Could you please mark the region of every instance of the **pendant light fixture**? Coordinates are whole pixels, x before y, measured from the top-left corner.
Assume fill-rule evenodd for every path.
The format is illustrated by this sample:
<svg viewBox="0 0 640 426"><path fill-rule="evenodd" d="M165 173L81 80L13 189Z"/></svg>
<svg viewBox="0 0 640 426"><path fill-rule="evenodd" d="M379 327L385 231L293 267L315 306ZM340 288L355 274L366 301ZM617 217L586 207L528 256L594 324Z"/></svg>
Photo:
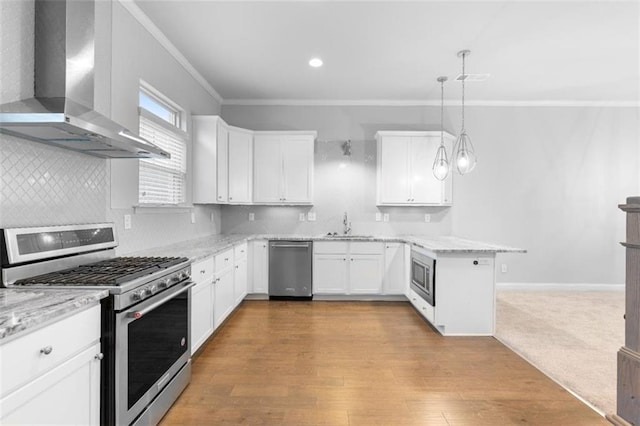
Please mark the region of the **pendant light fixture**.
<svg viewBox="0 0 640 426"><path fill-rule="evenodd" d="M441 83L441 143L437 150L434 162L432 168L434 176L439 180L445 180L449 173L450 165L447 155L444 143L444 126L443 122L444 112L444 83L448 78L445 76L437 77L437 81Z"/></svg>
<svg viewBox="0 0 640 426"><path fill-rule="evenodd" d="M456 168L461 175L471 172L474 168L477 162L477 158L470 138L466 132L464 120L464 95L465 81L467 77L465 73L465 58L470 54L470 50L461 50L457 55L462 58L462 75L457 79L460 79L462 83L462 113L461 130L456 142L454 150L453 159Z"/></svg>

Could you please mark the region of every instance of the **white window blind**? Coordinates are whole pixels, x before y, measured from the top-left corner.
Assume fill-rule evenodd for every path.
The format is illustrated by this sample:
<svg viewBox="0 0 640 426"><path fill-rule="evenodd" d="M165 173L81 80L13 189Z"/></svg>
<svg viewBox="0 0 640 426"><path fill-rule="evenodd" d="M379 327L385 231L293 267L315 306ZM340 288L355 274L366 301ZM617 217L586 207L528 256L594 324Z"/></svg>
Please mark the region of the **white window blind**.
<svg viewBox="0 0 640 426"><path fill-rule="evenodd" d="M170 153L171 159L141 159L139 167L139 204L156 205L179 205L185 203L186 175L186 133L155 117L140 107L140 136Z"/></svg>

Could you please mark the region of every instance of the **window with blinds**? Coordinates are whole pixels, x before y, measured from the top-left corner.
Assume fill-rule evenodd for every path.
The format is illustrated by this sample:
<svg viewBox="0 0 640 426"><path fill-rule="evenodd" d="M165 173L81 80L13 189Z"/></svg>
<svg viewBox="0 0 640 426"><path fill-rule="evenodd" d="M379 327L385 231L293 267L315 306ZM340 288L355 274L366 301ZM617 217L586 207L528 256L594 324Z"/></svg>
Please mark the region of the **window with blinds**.
<svg viewBox="0 0 640 426"><path fill-rule="evenodd" d="M139 204L144 205L180 205L185 203L186 179L187 134L175 124L179 123L178 119L168 121L166 117L180 117L180 111L173 109L169 106L146 91L141 90L139 111L140 126L139 130L140 136L170 153L171 159L140 159L139 164ZM153 108L145 108L153 104ZM150 105L149 100L155 101Z"/></svg>

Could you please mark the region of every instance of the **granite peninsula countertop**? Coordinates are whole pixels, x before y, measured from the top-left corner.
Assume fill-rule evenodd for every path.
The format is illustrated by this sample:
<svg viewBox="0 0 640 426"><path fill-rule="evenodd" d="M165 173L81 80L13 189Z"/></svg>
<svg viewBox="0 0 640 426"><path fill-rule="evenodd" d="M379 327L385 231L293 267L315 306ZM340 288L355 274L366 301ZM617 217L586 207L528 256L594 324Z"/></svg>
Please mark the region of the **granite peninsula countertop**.
<svg viewBox="0 0 640 426"><path fill-rule="evenodd" d="M22 289L0 288L0 345L71 314L96 304L102 299L108 296L108 290L49 289Z"/></svg>
<svg viewBox="0 0 640 426"><path fill-rule="evenodd" d="M388 236L350 235L344 236L285 234L219 234L207 237L186 241L166 246L154 248L128 254L132 256L181 256L189 258L195 262L228 249L242 242L256 240L281 240L300 241L304 240L319 241L354 241L377 242L395 242L406 243L438 253L458 254L473 253L526 253L525 249L517 248L491 243L465 239L452 236L430 236L410 235Z"/></svg>

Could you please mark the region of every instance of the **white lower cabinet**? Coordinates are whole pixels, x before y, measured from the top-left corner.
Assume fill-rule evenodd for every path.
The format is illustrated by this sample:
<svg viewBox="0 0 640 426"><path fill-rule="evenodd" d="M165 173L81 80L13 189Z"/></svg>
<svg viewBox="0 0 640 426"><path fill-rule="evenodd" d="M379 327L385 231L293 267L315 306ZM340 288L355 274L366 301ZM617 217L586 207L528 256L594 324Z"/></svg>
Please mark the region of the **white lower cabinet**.
<svg viewBox="0 0 640 426"><path fill-rule="evenodd" d="M213 318L214 296L214 258L211 256L203 260L197 262L192 265L192 278L196 284L191 290L191 353L193 354L208 338L213 333L214 327Z"/></svg>
<svg viewBox="0 0 640 426"><path fill-rule="evenodd" d="M315 252L313 259L313 294L348 294L348 270L347 257L346 253L338 254L328 254ZM314 252L316 249L320 243L314 243Z"/></svg>
<svg viewBox="0 0 640 426"><path fill-rule="evenodd" d="M313 283L313 293L319 295L342 294L346 295L353 294L360 294L373 295L382 293L382 281L384 270L383 244L376 242L319 242L314 243Z"/></svg>
<svg viewBox="0 0 640 426"><path fill-rule="evenodd" d="M476 256L468 255L448 255L438 256L436 260L436 286L435 290L436 302L434 319L433 323L443 335L493 335L495 328L495 254Z"/></svg>
<svg viewBox="0 0 640 426"><path fill-rule="evenodd" d="M0 424L69 424L98 425L100 420L100 340L100 305L93 307L0 346L0 353L2 377L0 381Z"/></svg>
<svg viewBox="0 0 640 426"><path fill-rule="evenodd" d="M218 328L233 310L236 306L235 301L234 278L233 249L229 249L215 256L215 261L216 269L214 283L214 328Z"/></svg>
<svg viewBox="0 0 640 426"><path fill-rule="evenodd" d="M405 244L401 243L385 243L385 263L383 283L383 294L388 295L403 295L407 294L408 286L408 278L405 272L407 268L407 264L405 254Z"/></svg>
<svg viewBox="0 0 640 426"><path fill-rule="evenodd" d="M253 294L268 294L268 240L256 240L250 242L249 269L249 279L247 292Z"/></svg>
<svg viewBox="0 0 640 426"><path fill-rule="evenodd" d="M247 270L247 242L234 247L234 294L235 306L240 304L247 294L248 279Z"/></svg>

